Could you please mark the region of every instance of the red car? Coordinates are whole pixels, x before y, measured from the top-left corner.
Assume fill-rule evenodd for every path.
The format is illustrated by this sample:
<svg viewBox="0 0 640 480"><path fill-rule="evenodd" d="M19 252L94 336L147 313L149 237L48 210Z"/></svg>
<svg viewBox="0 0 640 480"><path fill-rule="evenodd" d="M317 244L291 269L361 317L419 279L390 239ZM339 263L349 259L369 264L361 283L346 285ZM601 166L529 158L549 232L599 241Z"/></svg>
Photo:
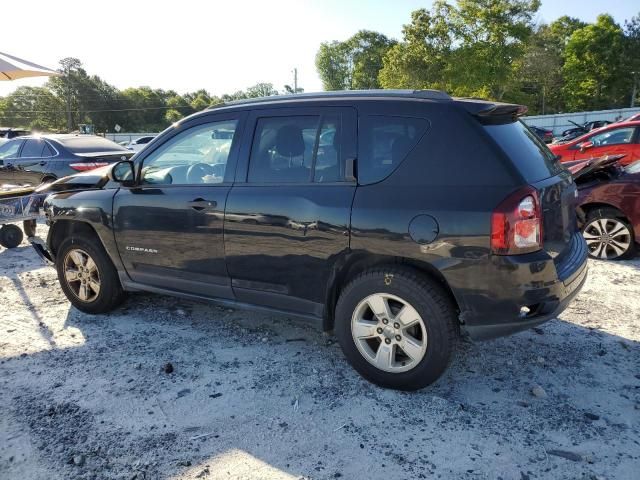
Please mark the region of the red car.
<svg viewBox="0 0 640 480"><path fill-rule="evenodd" d="M640 243L640 161L623 168L619 163L625 159L620 155L611 156L575 163L569 167L578 188L578 212L582 222L581 228L589 250L589 255L594 258L607 259L627 258L633 256L636 250L636 243Z"/></svg>
<svg viewBox="0 0 640 480"><path fill-rule="evenodd" d="M560 162L568 162L578 160L597 158L609 155L625 155L620 164L627 165L640 159L640 121L631 121L612 124L590 132L566 143L552 144L549 147L553 153L560 156Z"/></svg>

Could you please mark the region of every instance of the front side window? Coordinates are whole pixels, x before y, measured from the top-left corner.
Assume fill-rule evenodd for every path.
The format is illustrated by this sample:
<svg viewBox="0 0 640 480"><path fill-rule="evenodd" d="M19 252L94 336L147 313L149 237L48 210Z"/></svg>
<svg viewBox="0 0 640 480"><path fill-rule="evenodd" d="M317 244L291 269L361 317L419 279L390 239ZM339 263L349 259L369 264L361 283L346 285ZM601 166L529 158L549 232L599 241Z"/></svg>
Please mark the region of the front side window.
<svg viewBox="0 0 640 480"><path fill-rule="evenodd" d="M223 182L230 151L237 127L237 120L226 120L195 126L177 135L149 155L144 161L142 172L142 182L146 184L180 185L199 184L213 184Z"/></svg>
<svg viewBox="0 0 640 480"><path fill-rule="evenodd" d="M8 159L11 158L15 158L20 147L23 141L10 141L0 146L0 160Z"/></svg>
<svg viewBox="0 0 640 480"><path fill-rule="evenodd" d="M256 183L285 183L336 182L343 178L342 158L340 144L340 117L336 115L286 116L282 117L267 117L258 119L255 131L249 164L248 181Z"/></svg>
<svg viewBox="0 0 640 480"><path fill-rule="evenodd" d="M359 123L358 170L358 181L362 184L368 184L380 181L394 171L418 142L426 130L429 124L427 120L418 118L376 115L360 116Z"/></svg>
<svg viewBox="0 0 640 480"><path fill-rule="evenodd" d="M622 144L627 144L631 143L635 129L634 127L630 127L626 128L622 128L610 130L606 132L600 133L593 136L590 139L594 146L602 146Z"/></svg>

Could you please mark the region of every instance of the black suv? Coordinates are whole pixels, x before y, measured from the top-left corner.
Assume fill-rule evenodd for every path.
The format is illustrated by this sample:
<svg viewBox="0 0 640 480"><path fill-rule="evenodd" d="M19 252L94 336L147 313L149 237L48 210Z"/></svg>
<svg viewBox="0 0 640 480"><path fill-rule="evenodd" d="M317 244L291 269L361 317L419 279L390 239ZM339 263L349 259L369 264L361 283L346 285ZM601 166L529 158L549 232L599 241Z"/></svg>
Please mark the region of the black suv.
<svg viewBox="0 0 640 480"><path fill-rule="evenodd" d="M131 161L127 161L54 184L59 190L82 184L83 190L50 194L44 205L50 226L47 252L55 261L62 289L76 308L89 313L109 312L123 300L124 292L141 290L269 310L318 320L324 330L334 330L348 360L366 378L382 386L408 390L420 388L436 380L446 368L460 332L476 339L487 339L527 329L557 316L578 292L586 279L587 248L576 226L576 187L571 177L539 139L518 118L526 109L516 105L452 98L438 91L356 91L266 98L221 105L186 118L162 133Z"/></svg>

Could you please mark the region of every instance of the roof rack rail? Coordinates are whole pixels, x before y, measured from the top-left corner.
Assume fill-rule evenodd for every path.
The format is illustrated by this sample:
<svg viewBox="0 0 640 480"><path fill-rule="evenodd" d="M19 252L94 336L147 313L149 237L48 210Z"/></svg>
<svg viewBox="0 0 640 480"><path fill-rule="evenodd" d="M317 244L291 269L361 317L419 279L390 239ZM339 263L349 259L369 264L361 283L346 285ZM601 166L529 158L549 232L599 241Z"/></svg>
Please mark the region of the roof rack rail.
<svg viewBox="0 0 640 480"><path fill-rule="evenodd" d="M449 101L453 99L447 93L437 90L405 90L383 89L374 89L370 90L349 90L307 93L280 95L234 100L209 106L207 109L215 109L229 106L259 103L289 101L295 99L302 99L306 100L336 98L358 97L362 98L367 97L386 97L413 98Z"/></svg>

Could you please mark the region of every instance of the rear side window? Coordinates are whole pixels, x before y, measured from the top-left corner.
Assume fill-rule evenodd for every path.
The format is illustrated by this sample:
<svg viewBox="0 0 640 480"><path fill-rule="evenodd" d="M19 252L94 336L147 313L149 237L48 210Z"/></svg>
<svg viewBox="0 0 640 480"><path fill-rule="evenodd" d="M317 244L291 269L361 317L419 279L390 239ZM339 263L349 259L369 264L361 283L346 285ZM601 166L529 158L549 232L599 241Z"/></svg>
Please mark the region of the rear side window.
<svg viewBox="0 0 640 480"><path fill-rule="evenodd" d="M509 158L528 182L534 182L548 178L562 172L563 168L549 149L539 138L520 121L505 124L485 125L485 129Z"/></svg>
<svg viewBox="0 0 640 480"><path fill-rule="evenodd" d="M302 115L296 116L259 118L256 125L249 165L248 181L254 183L289 183L334 182L343 179L340 143L340 117L336 115Z"/></svg>
<svg viewBox="0 0 640 480"><path fill-rule="evenodd" d="M34 139L30 139L26 141L26 142L20 154L20 157L25 158L41 157L42 155L43 148L46 143L42 140Z"/></svg>
<svg viewBox="0 0 640 480"><path fill-rule="evenodd" d="M359 184L371 184L382 180L394 171L418 142L427 129L429 124L427 120L419 118L375 115L359 117L358 140L358 162L357 167Z"/></svg>

